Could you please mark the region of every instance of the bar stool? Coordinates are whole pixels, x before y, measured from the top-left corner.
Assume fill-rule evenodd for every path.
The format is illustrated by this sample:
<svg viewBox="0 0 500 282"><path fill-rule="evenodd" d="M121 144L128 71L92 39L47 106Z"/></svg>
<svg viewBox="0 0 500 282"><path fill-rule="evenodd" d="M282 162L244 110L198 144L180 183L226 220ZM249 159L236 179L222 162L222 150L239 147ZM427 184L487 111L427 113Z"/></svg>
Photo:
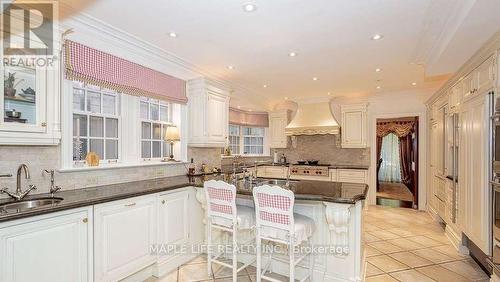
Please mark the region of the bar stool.
<svg viewBox="0 0 500 282"><path fill-rule="evenodd" d="M237 253L238 248L237 243L237 235L238 231L243 229L252 230L255 226L255 212L253 208L236 204L236 187L223 181L210 180L204 183L204 187L207 203L207 242L208 246L207 251L208 271L208 275L212 275L212 262L232 269L232 274L233 282L237 282L237 273L243 270L256 260L251 261L238 268ZM212 258L212 233L213 229L217 229L228 235L232 235L232 262L231 264L218 260L222 256L227 254L223 251ZM251 241L255 240L252 237Z"/></svg>
<svg viewBox="0 0 500 282"><path fill-rule="evenodd" d="M263 279L271 281L280 281L271 277L264 275L272 263L272 252L266 266L262 271L262 240L266 240L275 243L287 245L289 256L288 262L290 267L289 272L289 277L290 281L295 281L295 267L308 255L309 259L308 272L300 281L304 281L308 279L312 282L312 275L314 264L314 258L312 254L312 248L309 248L310 251L296 258L293 250L298 246L302 244L306 244L311 247L310 239L313 234L315 227L315 223L311 218L298 214L293 213L295 195L292 191L276 186L263 185L253 188L253 196L255 204L256 221L257 273L257 281L259 282Z"/></svg>

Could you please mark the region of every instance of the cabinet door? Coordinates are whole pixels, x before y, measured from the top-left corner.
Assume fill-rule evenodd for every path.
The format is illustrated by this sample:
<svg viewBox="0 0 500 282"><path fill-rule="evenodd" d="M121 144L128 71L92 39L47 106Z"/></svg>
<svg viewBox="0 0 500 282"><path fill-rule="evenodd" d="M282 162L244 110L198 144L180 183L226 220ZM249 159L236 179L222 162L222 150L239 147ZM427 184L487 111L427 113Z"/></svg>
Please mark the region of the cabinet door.
<svg viewBox="0 0 500 282"><path fill-rule="evenodd" d="M474 74L475 76L476 85L477 83L476 90L476 94L481 94L489 90L493 87L494 83L494 57L492 56L477 68Z"/></svg>
<svg viewBox="0 0 500 282"><path fill-rule="evenodd" d="M227 134L228 120L228 108L226 104L226 98L216 95L209 93L207 97L207 114L206 118L207 126L207 136L214 141L219 140L223 142Z"/></svg>
<svg viewBox="0 0 500 282"><path fill-rule="evenodd" d="M157 243L157 196L155 195L118 201L95 206L94 212L95 224L95 242L94 246L95 260L95 281L114 281L122 279L130 275L155 262L157 257L150 252L150 247Z"/></svg>
<svg viewBox="0 0 500 282"><path fill-rule="evenodd" d="M189 220L188 211L189 191L182 191L164 195L161 195L159 199L160 203L159 208L159 244L166 246L181 246L188 243L189 237ZM160 260L165 261L172 259L176 256L174 252L171 254L167 254L160 256Z"/></svg>
<svg viewBox="0 0 500 282"><path fill-rule="evenodd" d="M464 78L462 82L463 88L463 100L465 101L470 99L473 95L475 87L474 79L474 75L471 73Z"/></svg>
<svg viewBox="0 0 500 282"><path fill-rule="evenodd" d="M355 108L348 107L347 109L342 109L342 121L341 130L342 148L366 148L366 106L360 106Z"/></svg>
<svg viewBox="0 0 500 282"><path fill-rule="evenodd" d="M487 116L488 110L486 106L486 96L484 95L471 101L468 106L469 110L467 130L469 137L469 156L466 165L468 200L466 207L468 220L467 234L471 240L487 254L490 253L489 247L490 243L490 225L489 216L490 212L489 205L489 191L487 167L488 118Z"/></svg>
<svg viewBox="0 0 500 282"><path fill-rule="evenodd" d="M92 281L91 269L92 269L91 250L92 222L88 210L71 213L66 212L61 215L42 216L16 222L7 222L10 226L0 225L0 282L27 282L38 281L43 282Z"/></svg>
<svg viewBox="0 0 500 282"><path fill-rule="evenodd" d="M287 120L286 116L270 116L269 125L270 123L270 140L271 138L270 147L273 148L286 148L287 146L287 139L285 131L285 129L287 125Z"/></svg>

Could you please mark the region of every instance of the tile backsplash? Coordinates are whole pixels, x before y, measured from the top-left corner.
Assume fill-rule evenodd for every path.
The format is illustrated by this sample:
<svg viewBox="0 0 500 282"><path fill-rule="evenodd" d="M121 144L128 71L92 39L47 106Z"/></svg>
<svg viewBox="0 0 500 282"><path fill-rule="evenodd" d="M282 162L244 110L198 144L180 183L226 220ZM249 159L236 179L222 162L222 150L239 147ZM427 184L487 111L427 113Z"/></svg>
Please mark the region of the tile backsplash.
<svg viewBox="0 0 500 282"><path fill-rule="evenodd" d="M350 149L340 148L337 144L340 140L337 135L304 135L296 137L296 146L294 149L290 138L288 138L288 147L285 149L271 149L271 155L273 155L276 151L280 157L282 153L284 153L288 162L293 163L297 162L297 160L305 160L312 159L319 160L320 163L336 165L355 165L370 166L370 149Z"/></svg>
<svg viewBox="0 0 500 282"><path fill-rule="evenodd" d="M22 181L24 191L29 183L37 186L37 190L31 194L48 193L50 184L50 177L41 172L45 169L52 169L56 170L55 179L55 184L59 186L64 190L78 189L83 188L119 183L187 174L186 173L185 163L148 166L121 168L102 169L70 172L56 172L60 167L60 151L59 146L0 146L0 174L12 174L13 176L9 178L0 178L0 188L8 187L10 191L15 191L17 167L23 163L28 165L31 175L31 180L25 180L23 174ZM0 195L0 198L5 198L7 195Z"/></svg>

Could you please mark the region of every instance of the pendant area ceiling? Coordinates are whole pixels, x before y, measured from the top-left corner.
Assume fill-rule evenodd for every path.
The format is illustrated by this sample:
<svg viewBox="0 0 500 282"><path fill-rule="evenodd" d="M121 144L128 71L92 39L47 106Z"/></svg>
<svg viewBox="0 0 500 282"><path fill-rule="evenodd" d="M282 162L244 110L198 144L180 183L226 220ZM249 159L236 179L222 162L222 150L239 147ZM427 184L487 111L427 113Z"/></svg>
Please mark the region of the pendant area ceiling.
<svg viewBox="0 0 500 282"><path fill-rule="evenodd" d="M384 92L433 87L442 82L442 76L455 72L480 46L500 28L500 2L496 0L439 0L370 0L356 1L334 0L281 0L263 1L214 0L210 1L188 0L145 0L141 1L123 0L97 0L81 11L89 15L151 43L181 58L231 85L242 102L247 98L268 108L274 103L283 99L304 100L318 97L356 95L375 95L379 92ZM243 3L254 3L257 9L250 13L243 11ZM374 33L385 36L380 40L371 40ZM296 52L296 57L288 56L290 52ZM177 37L168 36L170 32L175 32Z"/></svg>

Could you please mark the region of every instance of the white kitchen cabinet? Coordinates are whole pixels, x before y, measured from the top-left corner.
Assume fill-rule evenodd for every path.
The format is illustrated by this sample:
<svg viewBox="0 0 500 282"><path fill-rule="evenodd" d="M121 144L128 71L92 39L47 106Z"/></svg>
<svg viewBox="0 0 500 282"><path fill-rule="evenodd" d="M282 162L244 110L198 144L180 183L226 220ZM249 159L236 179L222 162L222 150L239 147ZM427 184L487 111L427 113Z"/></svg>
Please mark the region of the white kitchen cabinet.
<svg viewBox="0 0 500 282"><path fill-rule="evenodd" d="M479 95L482 95L489 90L493 88L496 74L495 57L491 56L469 74L463 79L464 91L464 101L471 99Z"/></svg>
<svg viewBox="0 0 500 282"><path fill-rule="evenodd" d="M258 166L257 169L257 177L270 178L283 178L281 179L287 178L289 168L285 166Z"/></svg>
<svg viewBox="0 0 500 282"><path fill-rule="evenodd" d="M159 244L172 245L178 245L180 246L187 243L189 239L189 191L182 191L161 195L159 196ZM159 259L162 263L169 260L175 259L176 255L175 253L173 254L166 254L159 257Z"/></svg>
<svg viewBox="0 0 500 282"><path fill-rule="evenodd" d="M60 143L61 136L60 113L60 73L59 60L54 59L53 65L49 67L32 67L6 66L2 67L4 79L0 80L0 89L4 89L3 93L0 97L0 107L2 110L2 115L0 118L0 145L56 145ZM22 113L20 118L7 117L7 112L12 110ZM11 88L6 78L10 75L14 84ZM55 49L53 53L57 54L59 50Z"/></svg>
<svg viewBox="0 0 500 282"><path fill-rule="evenodd" d="M463 206L459 206L459 210L464 208L465 223L463 226L464 233L487 255L491 254L490 248L491 244L491 226L490 222L491 212L489 208L490 204L490 194L488 182L488 120L487 95L484 93L464 104L460 113L461 122L460 125L460 136L461 140L459 150L460 160L459 167L461 174L459 174L459 186L464 193L464 199L458 199Z"/></svg>
<svg viewBox="0 0 500 282"><path fill-rule="evenodd" d="M367 148L367 104L354 104L352 105L341 105L341 114L342 118L341 125L341 142L343 148Z"/></svg>
<svg viewBox="0 0 500 282"><path fill-rule="evenodd" d="M286 110L279 110L281 111L269 112L269 119L270 141L270 148L287 148L287 137L285 131L285 129L288 124L290 120L290 111Z"/></svg>
<svg viewBox="0 0 500 282"><path fill-rule="evenodd" d="M368 184L368 170L346 169L337 169L337 181L339 182Z"/></svg>
<svg viewBox="0 0 500 282"><path fill-rule="evenodd" d="M0 223L0 282L65 282L69 281L80 282L93 281L92 271L93 267L92 260L92 236L93 232L92 225L92 208L82 208L55 213Z"/></svg>
<svg viewBox="0 0 500 282"><path fill-rule="evenodd" d="M226 139L228 134L229 104L229 93L215 86L209 81L202 78L188 81L187 86L188 108L188 120L189 124L188 129L189 133L188 140L188 145L194 147L224 147L226 143Z"/></svg>
<svg viewBox="0 0 500 282"><path fill-rule="evenodd" d="M154 194L106 203L94 206L94 227L95 281L116 281L124 278L156 262L157 257L150 252L150 247L157 243L158 233L158 220L157 222L158 207L157 203L158 195Z"/></svg>
<svg viewBox="0 0 500 282"><path fill-rule="evenodd" d="M448 101L449 109L449 113L455 113L458 109L459 105L462 103L463 97L463 83L460 82L453 86L451 90L448 94L449 94L449 103Z"/></svg>

